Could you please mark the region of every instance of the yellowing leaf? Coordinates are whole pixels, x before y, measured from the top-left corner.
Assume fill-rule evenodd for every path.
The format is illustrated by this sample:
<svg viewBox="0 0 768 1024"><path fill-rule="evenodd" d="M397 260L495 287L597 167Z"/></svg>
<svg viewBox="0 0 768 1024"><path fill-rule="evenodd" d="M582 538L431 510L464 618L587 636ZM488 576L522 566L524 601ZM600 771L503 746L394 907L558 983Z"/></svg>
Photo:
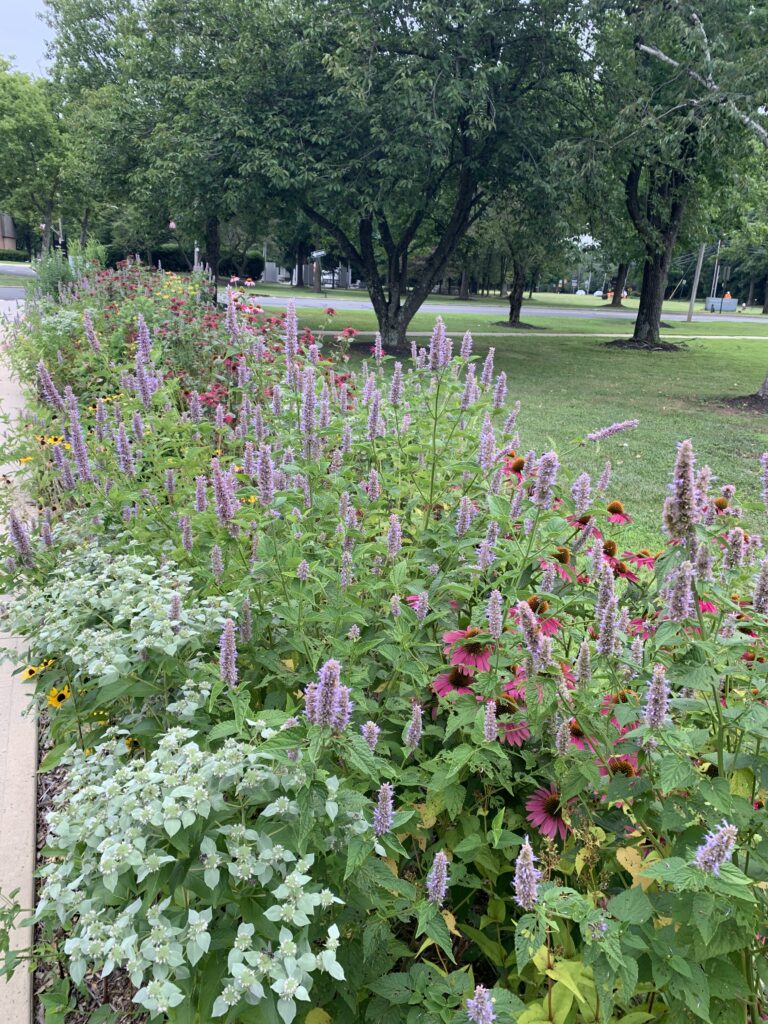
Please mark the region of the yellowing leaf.
<svg viewBox="0 0 768 1024"><path fill-rule="evenodd" d="M456 919L453 913L446 909L443 909L442 914L450 934L459 937L461 933L458 930L456 926Z"/></svg>
<svg viewBox="0 0 768 1024"><path fill-rule="evenodd" d="M644 891L653 884L653 880L643 877L642 874L643 869L653 860L657 859L655 855L650 855L645 861L639 849L633 847L628 847L624 848L619 848L616 852L616 856L619 863L632 877L633 881L633 885L640 885Z"/></svg>
<svg viewBox="0 0 768 1024"><path fill-rule="evenodd" d="M398 870L397 865L393 859L389 858L384 858L384 863L391 872L394 877L398 877Z"/></svg>
<svg viewBox="0 0 768 1024"><path fill-rule="evenodd" d="M312 1008L307 1014L305 1018L305 1024L331 1024L332 1020L331 1016L322 1008Z"/></svg>
<svg viewBox="0 0 768 1024"><path fill-rule="evenodd" d="M293 659L288 658L286 659L281 659L281 663L290 671L295 671L295 664Z"/></svg>
<svg viewBox="0 0 768 1024"><path fill-rule="evenodd" d="M734 771L730 778L730 790L731 794L751 800L754 786L754 776L751 768L741 768Z"/></svg>
<svg viewBox="0 0 768 1024"><path fill-rule="evenodd" d="M427 829L431 829L435 824L437 817L437 813L432 806L426 803L417 803L413 805L419 814L421 825Z"/></svg>

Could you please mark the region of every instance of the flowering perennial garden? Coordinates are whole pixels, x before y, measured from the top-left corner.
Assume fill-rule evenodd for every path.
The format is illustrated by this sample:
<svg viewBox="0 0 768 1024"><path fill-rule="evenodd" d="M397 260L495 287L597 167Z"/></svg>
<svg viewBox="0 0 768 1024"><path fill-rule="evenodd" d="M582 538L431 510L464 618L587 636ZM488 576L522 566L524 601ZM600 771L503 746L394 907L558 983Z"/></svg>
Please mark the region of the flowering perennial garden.
<svg viewBox="0 0 768 1024"><path fill-rule="evenodd" d="M733 488L700 465L688 440L669 450L670 490L660 517L666 539L651 550L628 550L622 539L632 507L611 489L609 462L598 482L578 471L581 445L609 446L631 420L575 439L564 466L542 437L518 438L511 381L473 353L469 334L455 348L438 321L428 347L401 361L375 345L367 361L348 360L343 339L324 343L298 328L294 312L272 319L231 297L220 313L198 301L199 282L125 267L83 280L58 303L36 306L12 339L10 355L29 392L34 419L12 436L7 455L20 460L41 512L33 523L11 511L6 565L11 627L28 639L28 659L19 668L47 713L45 771L64 766L67 780L49 813L36 916L41 940L32 957L58 966L66 995L96 979L128 978L137 1012L152 1021L338 1024L684 1022L757 1024L767 1011L768 838L763 803L768 785L768 560L760 537L744 532Z"/></svg>

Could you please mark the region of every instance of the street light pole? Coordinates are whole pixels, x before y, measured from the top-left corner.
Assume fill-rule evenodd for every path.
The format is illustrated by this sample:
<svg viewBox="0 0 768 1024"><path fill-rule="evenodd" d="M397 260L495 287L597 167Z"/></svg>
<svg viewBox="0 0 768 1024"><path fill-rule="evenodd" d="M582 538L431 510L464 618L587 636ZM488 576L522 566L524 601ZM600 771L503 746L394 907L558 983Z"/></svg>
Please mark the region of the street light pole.
<svg viewBox="0 0 768 1024"><path fill-rule="evenodd" d="M687 319L688 323L692 321L697 293L699 285L704 256L706 247L705 243L702 243L699 251L690 298Z"/></svg>

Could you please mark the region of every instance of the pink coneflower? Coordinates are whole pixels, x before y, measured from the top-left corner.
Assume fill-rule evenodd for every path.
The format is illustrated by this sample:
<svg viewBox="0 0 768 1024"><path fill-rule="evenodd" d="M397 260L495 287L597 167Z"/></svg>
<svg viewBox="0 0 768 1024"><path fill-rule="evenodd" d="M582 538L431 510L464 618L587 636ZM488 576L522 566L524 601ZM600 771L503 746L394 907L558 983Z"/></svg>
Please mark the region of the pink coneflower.
<svg viewBox="0 0 768 1024"><path fill-rule="evenodd" d="M568 723L570 734L570 743L580 750L593 749L593 742L586 734L576 718L571 718Z"/></svg>
<svg viewBox="0 0 768 1024"><path fill-rule="evenodd" d="M607 518L608 522L619 524L627 524L632 522L632 518L626 512L623 505L620 501L615 500L610 502L607 506Z"/></svg>
<svg viewBox="0 0 768 1024"><path fill-rule="evenodd" d="M550 566L564 582L570 583L573 579L573 575L567 563L560 562L556 559L551 562L546 559L540 559L539 564L542 572L546 573Z"/></svg>
<svg viewBox="0 0 768 1024"><path fill-rule="evenodd" d="M463 694L469 694L473 693L471 686L474 677L459 665L454 665L451 669L438 675L432 682L432 688L438 697L442 698L452 693Z"/></svg>
<svg viewBox="0 0 768 1024"><path fill-rule="evenodd" d="M656 559L656 556L652 555L649 551L642 549L636 553L625 551L622 556L624 561L633 563L639 568L654 568Z"/></svg>
<svg viewBox="0 0 768 1024"><path fill-rule="evenodd" d="M713 602L704 600L699 600L699 608L702 613L713 614L717 614L719 609Z"/></svg>
<svg viewBox="0 0 768 1024"><path fill-rule="evenodd" d="M611 756L607 761L607 764L599 763L599 769L600 775L604 777L608 776L623 775L629 778L637 777L640 773L637 756L633 754L620 754Z"/></svg>
<svg viewBox="0 0 768 1024"><path fill-rule="evenodd" d="M600 714L604 716L609 715L613 716L614 710L618 704L637 703L637 694L634 690L628 689L621 689L613 693L609 693L604 695L601 701ZM612 717L612 724L618 729L621 734L624 731L616 719Z"/></svg>
<svg viewBox="0 0 768 1024"><path fill-rule="evenodd" d="M554 840L559 836L563 841L566 837L569 827L564 820L560 794L553 784L548 788L542 788L538 790L526 801L527 819L542 835Z"/></svg>
<svg viewBox="0 0 768 1024"><path fill-rule="evenodd" d="M450 655L451 665L458 665L471 674L477 671L484 672L490 670L492 646L473 639L481 635L481 630L476 627L468 627L467 629L450 631L443 634L444 652L446 657Z"/></svg>
<svg viewBox="0 0 768 1024"><path fill-rule="evenodd" d="M510 681L503 687L503 695L497 699L497 709L500 715L514 715L524 710L525 706L525 687L516 686L514 681ZM519 747L531 736L527 721L523 720L508 722L510 721L498 721L499 738L500 742Z"/></svg>
<svg viewBox="0 0 768 1024"><path fill-rule="evenodd" d="M554 636L560 629L562 624L556 617L545 617L545 614L549 607L548 602L541 600L537 595L528 599L527 602L533 612L540 631L544 636ZM509 609L509 616L516 623L520 623L520 614L516 605Z"/></svg>

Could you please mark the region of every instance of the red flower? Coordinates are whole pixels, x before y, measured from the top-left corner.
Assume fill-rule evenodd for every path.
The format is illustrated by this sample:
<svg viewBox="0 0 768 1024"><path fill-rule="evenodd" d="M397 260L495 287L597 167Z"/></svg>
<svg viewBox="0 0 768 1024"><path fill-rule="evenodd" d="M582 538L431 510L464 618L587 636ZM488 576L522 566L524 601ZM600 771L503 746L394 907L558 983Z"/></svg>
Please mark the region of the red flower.
<svg viewBox="0 0 768 1024"><path fill-rule="evenodd" d="M525 688L516 686L513 679L504 685L503 694L498 700L498 709L503 714L517 714L525 709ZM509 722L501 720L498 724L500 742L505 742L513 746L520 747L531 735L527 721L523 720Z"/></svg>
<svg viewBox="0 0 768 1024"><path fill-rule="evenodd" d="M336 315L336 310L331 307L329 307L324 310L325 315L332 317Z"/></svg>
<svg viewBox="0 0 768 1024"><path fill-rule="evenodd" d="M655 566L656 556L652 555L649 551L643 549L636 553L625 551L622 556L625 561L632 562L640 568L652 568Z"/></svg>
<svg viewBox="0 0 768 1024"><path fill-rule="evenodd" d="M449 670L438 675L432 682L432 688L438 697L442 698L451 693L466 694L474 693L471 687L473 675L464 671L460 665L455 665Z"/></svg>

